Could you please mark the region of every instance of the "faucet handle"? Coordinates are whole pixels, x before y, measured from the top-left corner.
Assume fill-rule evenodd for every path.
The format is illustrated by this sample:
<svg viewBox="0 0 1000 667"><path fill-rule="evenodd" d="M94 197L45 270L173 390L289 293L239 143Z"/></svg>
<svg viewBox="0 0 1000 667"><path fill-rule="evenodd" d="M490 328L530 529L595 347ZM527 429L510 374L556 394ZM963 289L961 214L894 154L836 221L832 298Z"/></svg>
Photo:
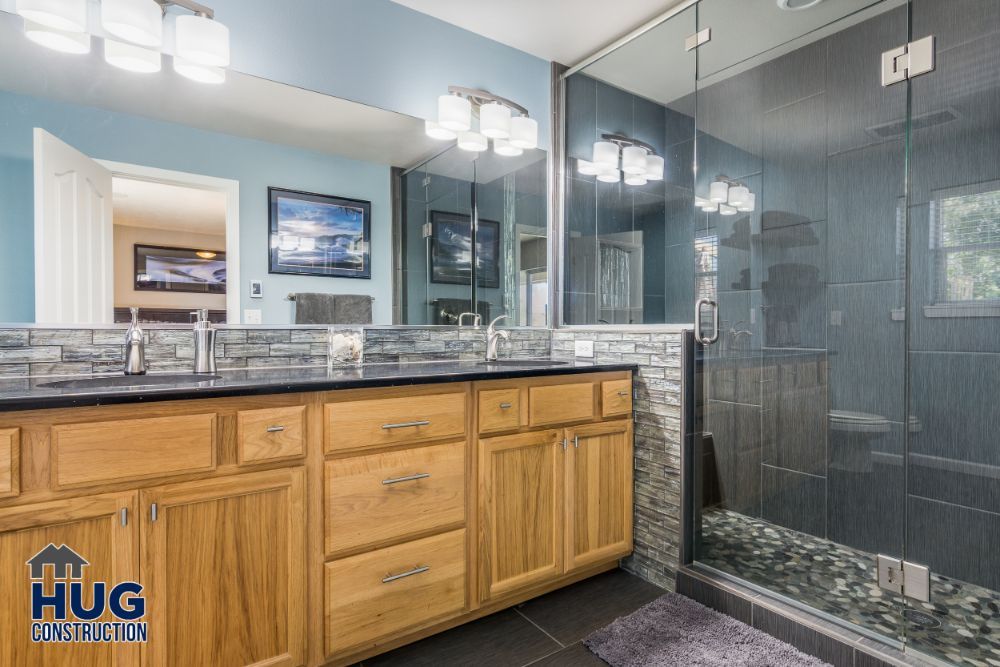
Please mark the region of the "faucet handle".
<svg viewBox="0 0 1000 667"><path fill-rule="evenodd" d="M472 318L473 322L473 326L477 327L481 326L482 318L479 313L471 312L462 312L458 317L458 326L463 326L464 319L468 316Z"/></svg>

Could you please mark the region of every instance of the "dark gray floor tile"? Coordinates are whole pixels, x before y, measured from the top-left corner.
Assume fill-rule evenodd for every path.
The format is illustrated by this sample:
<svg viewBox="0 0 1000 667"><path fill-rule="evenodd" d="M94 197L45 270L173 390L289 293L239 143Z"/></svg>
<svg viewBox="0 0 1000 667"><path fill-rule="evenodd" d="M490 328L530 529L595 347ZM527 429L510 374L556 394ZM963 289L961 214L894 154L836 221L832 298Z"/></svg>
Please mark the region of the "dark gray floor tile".
<svg viewBox="0 0 1000 667"><path fill-rule="evenodd" d="M684 572L679 572L677 576L676 588L677 592L698 602L747 624L752 621L752 604L749 599L740 596L703 581Z"/></svg>
<svg viewBox="0 0 1000 667"><path fill-rule="evenodd" d="M851 667L854 663L854 646L842 642L768 609L754 605L752 626L794 646L807 654L815 656L837 667Z"/></svg>
<svg viewBox="0 0 1000 667"><path fill-rule="evenodd" d="M514 610L506 610L364 661L365 667L404 665L408 667L450 665L475 665L479 667L525 665L561 649L560 645L534 626Z"/></svg>
<svg viewBox="0 0 1000 667"><path fill-rule="evenodd" d="M575 643L559 651L536 662L531 663L530 667L598 667L608 664L591 652L581 643Z"/></svg>
<svg viewBox="0 0 1000 667"><path fill-rule="evenodd" d="M519 606L518 611L561 643L568 645L583 639L592 632L605 626L619 617L630 613L666 592L662 589L622 570L614 570L529 601Z"/></svg>

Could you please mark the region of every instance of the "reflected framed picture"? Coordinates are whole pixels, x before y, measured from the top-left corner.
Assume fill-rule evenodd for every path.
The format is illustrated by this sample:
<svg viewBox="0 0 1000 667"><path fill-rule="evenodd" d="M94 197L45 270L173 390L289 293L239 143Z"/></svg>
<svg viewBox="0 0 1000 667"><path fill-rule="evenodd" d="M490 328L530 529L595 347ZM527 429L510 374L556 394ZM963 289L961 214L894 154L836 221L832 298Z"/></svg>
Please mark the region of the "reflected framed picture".
<svg viewBox="0 0 1000 667"><path fill-rule="evenodd" d="M226 252L218 250L156 246L136 243L134 247L134 286L135 290L226 294Z"/></svg>
<svg viewBox="0 0 1000 667"><path fill-rule="evenodd" d="M449 284L471 284L472 263L471 216L440 211L431 211L431 253L430 262L431 282ZM499 276L500 226L498 222L489 220L479 220L477 237L478 277L478 287L499 288Z"/></svg>
<svg viewBox="0 0 1000 667"><path fill-rule="evenodd" d="M271 187L268 191L269 201L269 273L371 279L370 250L371 203L367 201Z"/></svg>

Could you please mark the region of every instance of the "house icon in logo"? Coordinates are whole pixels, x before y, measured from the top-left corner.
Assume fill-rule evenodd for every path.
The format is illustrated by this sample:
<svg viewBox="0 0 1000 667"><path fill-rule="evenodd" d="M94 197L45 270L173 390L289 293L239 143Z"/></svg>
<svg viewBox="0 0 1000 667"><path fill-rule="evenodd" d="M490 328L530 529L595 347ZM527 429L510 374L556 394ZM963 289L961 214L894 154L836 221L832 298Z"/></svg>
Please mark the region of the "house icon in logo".
<svg viewBox="0 0 1000 667"><path fill-rule="evenodd" d="M45 566L51 565L56 579L80 579L83 575L83 567L89 565L88 561L64 544L57 548L52 542L46 546L25 563L30 566L30 573L31 579L44 579ZM67 568L71 572L67 577Z"/></svg>

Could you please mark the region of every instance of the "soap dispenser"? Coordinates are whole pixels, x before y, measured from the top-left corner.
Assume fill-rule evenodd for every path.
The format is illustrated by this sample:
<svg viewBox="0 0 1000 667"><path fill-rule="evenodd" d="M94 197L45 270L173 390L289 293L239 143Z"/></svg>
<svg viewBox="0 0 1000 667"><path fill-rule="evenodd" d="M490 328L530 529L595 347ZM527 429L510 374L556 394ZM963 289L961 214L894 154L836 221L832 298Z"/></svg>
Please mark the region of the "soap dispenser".
<svg viewBox="0 0 1000 667"><path fill-rule="evenodd" d="M194 373L216 373L215 346L216 330L208 318L208 309L200 309L191 313L196 319L193 330L194 338Z"/></svg>

